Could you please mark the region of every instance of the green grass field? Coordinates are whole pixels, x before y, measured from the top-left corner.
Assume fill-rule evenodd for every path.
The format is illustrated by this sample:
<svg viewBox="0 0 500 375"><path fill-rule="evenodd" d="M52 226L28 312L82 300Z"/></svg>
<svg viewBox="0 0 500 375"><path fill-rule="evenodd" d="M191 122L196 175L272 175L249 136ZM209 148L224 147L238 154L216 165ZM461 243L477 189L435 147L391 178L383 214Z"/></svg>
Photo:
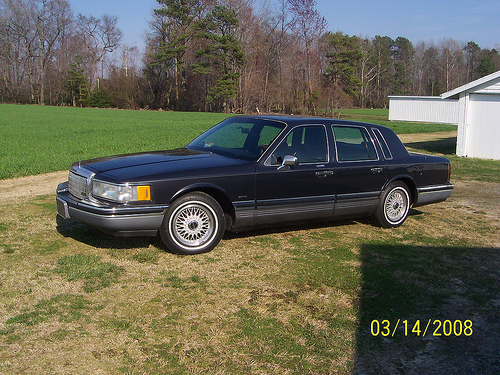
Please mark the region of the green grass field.
<svg viewBox="0 0 500 375"><path fill-rule="evenodd" d="M223 114L134 111L103 109L9 105L0 105L0 179L23 176L68 169L73 162L101 156L181 147L205 130L228 116Z"/></svg>
<svg viewBox="0 0 500 375"><path fill-rule="evenodd" d="M183 146L202 132L228 116L224 114L136 111L103 109L14 105L0 105L0 179L39 174L54 171L68 169L73 162L108 155L175 148ZM391 127L399 134L407 133L430 132L454 130L455 126L447 125L395 123L387 121L388 110L347 110L343 112L345 119L373 122Z"/></svg>

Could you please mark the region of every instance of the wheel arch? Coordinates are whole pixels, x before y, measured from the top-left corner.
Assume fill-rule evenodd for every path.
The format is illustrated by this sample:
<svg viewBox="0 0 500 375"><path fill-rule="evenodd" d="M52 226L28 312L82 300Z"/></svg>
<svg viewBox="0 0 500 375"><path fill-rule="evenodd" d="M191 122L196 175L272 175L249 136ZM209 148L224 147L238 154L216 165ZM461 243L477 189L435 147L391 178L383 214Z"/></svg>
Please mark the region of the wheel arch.
<svg viewBox="0 0 500 375"><path fill-rule="evenodd" d="M412 177L411 177L407 175L399 175L390 180L389 179L383 189L393 182L399 181L405 183L409 190L411 202L412 205L416 200L417 196L417 190L416 185Z"/></svg>
<svg viewBox="0 0 500 375"><path fill-rule="evenodd" d="M234 222L235 218L235 209L229 197L223 189L216 185L212 184L193 184L185 187L172 196L170 203L171 204L177 199L187 194L195 192L201 192L206 194L210 196L218 202L226 216L226 229L230 228Z"/></svg>

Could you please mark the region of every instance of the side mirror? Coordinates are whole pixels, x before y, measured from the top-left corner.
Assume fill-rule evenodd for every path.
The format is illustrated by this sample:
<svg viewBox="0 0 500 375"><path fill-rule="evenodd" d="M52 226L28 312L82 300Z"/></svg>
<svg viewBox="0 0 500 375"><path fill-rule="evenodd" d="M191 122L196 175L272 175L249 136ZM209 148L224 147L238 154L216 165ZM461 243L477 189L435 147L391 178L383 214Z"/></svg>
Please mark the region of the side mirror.
<svg viewBox="0 0 500 375"><path fill-rule="evenodd" d="M280 167L278 167L278 171L285 170L290 170L290 167L293 166L298 166L299 164L299 160L296 156L292 155L285 155L283 159L283 161Z"/></svg>

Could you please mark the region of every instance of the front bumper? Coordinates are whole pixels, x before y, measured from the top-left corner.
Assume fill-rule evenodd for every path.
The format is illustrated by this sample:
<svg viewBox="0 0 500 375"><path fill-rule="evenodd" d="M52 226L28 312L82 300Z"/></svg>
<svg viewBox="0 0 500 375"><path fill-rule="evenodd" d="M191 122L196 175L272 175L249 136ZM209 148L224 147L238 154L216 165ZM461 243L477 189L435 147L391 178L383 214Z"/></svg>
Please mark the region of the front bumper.
<svg viewBox="0 0 500 375"><path fill-rule="evenodd" d="M161 225L169 205L134 206L132 205L120 205L108 204L97 202L92 202L86 199L80 200L70 194L68 188L68 183L66 182L58 185L56 202L58 215L65 219L72 219L89 225L111 234L122 237L131 236L155 236Z"/></svg>

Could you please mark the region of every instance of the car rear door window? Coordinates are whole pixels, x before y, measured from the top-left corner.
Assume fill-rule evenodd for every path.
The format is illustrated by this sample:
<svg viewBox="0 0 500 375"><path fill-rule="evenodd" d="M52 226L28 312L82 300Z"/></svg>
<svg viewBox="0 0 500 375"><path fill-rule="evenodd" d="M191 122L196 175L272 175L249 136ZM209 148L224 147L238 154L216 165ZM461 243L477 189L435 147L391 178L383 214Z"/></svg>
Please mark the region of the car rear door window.
<svg viewBox="0 0 500 375"><path fill-rule="evenodd" d="M352 126L333 126L333 130L335 138L337 157L339 162L368 161L378 160L378 156L373 143L365 128Z"/></svg>

